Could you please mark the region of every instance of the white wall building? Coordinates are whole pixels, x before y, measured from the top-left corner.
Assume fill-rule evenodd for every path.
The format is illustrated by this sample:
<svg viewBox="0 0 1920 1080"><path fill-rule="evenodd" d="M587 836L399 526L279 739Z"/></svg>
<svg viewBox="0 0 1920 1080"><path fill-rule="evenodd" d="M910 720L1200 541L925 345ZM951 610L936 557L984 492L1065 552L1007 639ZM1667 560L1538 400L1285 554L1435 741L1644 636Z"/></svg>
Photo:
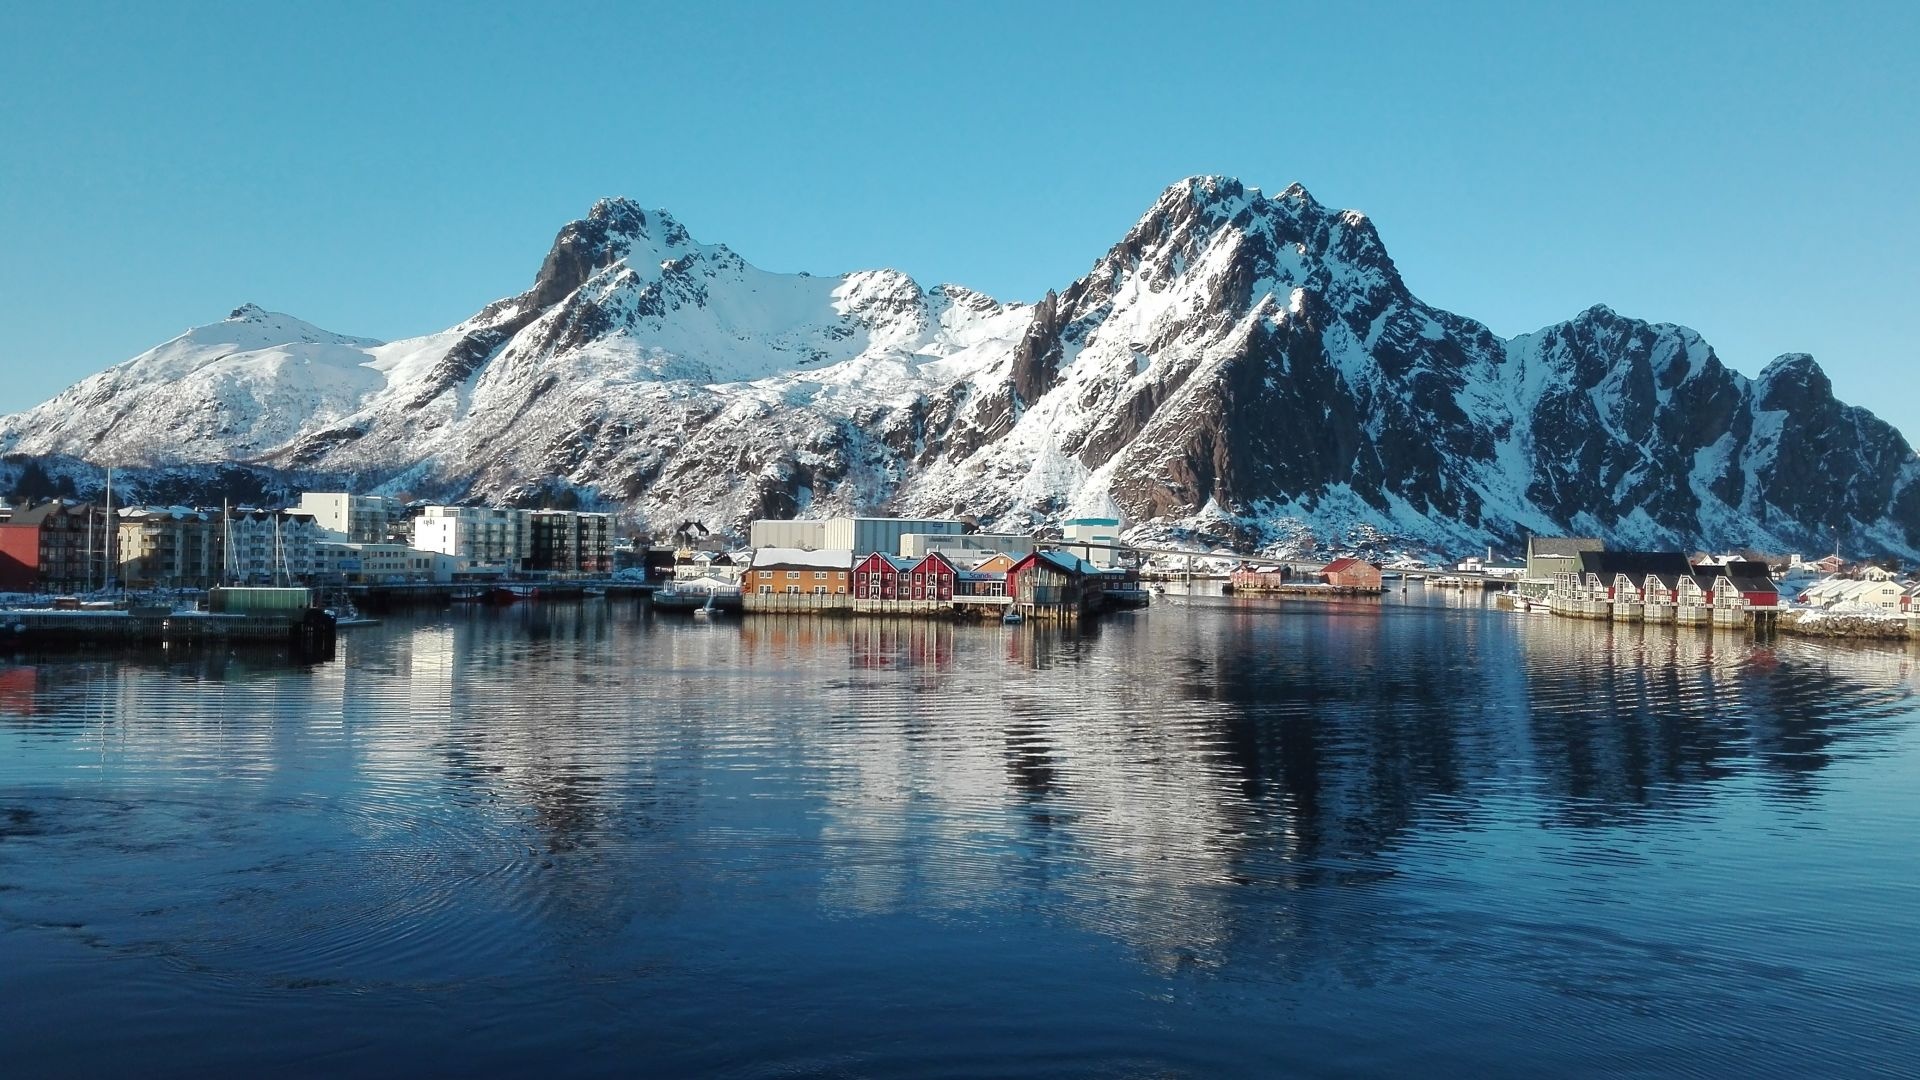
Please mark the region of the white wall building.
<svg viewBox="0 0 1920 1080"><path fill-rule="evenodd" d="M405 508L396 500L382 496L366 496L347 493L302 492L299 509L311 515L322 529L351 541L363 543L383 543L388 541L390 530L397 519L402 517Z"/></svg>
<svg viewBox="0 0 1920 1080"><path fill-rule="evenodd" d="M524 570L530 553L531 515L528 511L502 508L441 506L427 506L414 521L414 548L450 555L471 567L496 567L512 573Z"/></svg>
<svg viewBox="0 0 1920 1080"><path fill-rule="evenodd" d="M839 517L826 520L823 548L850 550L856 558L875 552L890 554L900 551L903 537L909 534L929 534L960 535L965 533L966 527L962 521L946 519L867 518Z"/></svg>

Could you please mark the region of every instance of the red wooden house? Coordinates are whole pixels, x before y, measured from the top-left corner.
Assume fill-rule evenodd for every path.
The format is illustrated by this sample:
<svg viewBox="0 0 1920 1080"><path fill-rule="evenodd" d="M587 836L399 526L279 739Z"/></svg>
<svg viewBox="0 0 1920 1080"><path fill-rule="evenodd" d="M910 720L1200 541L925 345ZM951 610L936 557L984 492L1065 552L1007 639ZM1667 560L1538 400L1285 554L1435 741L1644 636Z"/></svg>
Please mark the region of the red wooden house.
<svg viewBox="0 0 1920 1080"><path fill-rule="evenodd" d="M1327 564L1322 571L1327 584L1337 587L1366 591L1382 591L1381 569L1367 562L1356 558L1338 558Z"/></svg>
<svg viewBox="0 0 1920 1080"><path fill-rule="evenodd" d="M947 557L937 552L931 552L914 565L906 576L910 595L903 595L900 599L951 601L954 597L957 569Z"/></svg>
<svg viewBox="0 0 1920 1080"><path fill-rule="evenodd" d="M853 567L853 595L855 600L893 600L910 598L912 594L910 575L916 564L912 560L873 551ZM903 589L902 578L909 579Z"/></svg>

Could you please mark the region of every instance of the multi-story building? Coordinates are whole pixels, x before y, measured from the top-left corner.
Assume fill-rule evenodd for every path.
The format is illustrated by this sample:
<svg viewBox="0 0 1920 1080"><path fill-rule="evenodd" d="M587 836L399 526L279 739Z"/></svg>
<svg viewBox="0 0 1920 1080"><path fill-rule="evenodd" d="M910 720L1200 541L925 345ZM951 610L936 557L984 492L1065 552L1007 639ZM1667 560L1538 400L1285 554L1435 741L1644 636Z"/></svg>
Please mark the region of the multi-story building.
<svg viewBox="0 0 1920 1080"><path fill-rule="evenodd" d="M532 571L565 574L607 574L613 570L613 520L610 514L557 510L536 510L529 514L529 549L527 555L527 569Z"/></svg>
<svg viewBox="0 0 1920 1080"><path fill-rule="evenodd" d="M392 526L403 517L404 507L398 501L388 497L333 493L303 492L299 509L311 514L321 528L353 542L364 543L385 543L389 541Z"/></svg>
<svg viewBox="0 0 1920 1080"><path fill-rule="evenodd" d="M35 506L15 507L0 528L0 591L71 592L104 586L111 575L112 530L103 507L71 500L57 499Z"/></svg>
<svg viewBox="0 0 1920 1080"><path fill-rule="evenodd" d="M524 510L498 508L431 505L426 507L414 521L413 547L454 556L470 567L498 568L511 574L526 570L531 546L531 514ZM611 564L610 540L607 559Z"/></svg>
<svg viewBox="0 0 1920 1080"><path fill-rule="evenodd" d="M222 582L223 550L221 540L222 524L217 513L181 507L132 506L117 510L118 563L120 579L130 587L207 588Z"/></svg>
<svg viewBox="0 0 1920 1080"><path fill-rule="evenodd" d="M220 577L232 584L264 584L304 582L319 572L315 545L327 535L314 514L305 510L263 510L248 508L229 509L219 538L225 550L220 562Z"/></svg>

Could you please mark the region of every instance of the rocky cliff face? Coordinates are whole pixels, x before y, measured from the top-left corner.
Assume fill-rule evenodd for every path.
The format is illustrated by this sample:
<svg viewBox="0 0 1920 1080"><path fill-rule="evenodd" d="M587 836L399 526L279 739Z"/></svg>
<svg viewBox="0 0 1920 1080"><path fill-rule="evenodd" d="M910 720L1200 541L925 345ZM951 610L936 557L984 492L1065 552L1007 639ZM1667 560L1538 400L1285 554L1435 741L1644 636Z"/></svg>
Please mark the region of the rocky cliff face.
<svg viewBox="0 0 1920 1080"><path fill-rule="evenodd" d="M388 344L345 338L252 308L183 336L0 424L0 450L170 465L235 461L434 497L511 499L554 484L581 489L665 523L695 518L721 528L755 516L852 510L974 514L995 527L1018 528L1080 514L1121 515L1143 531L1199 533L1250 543L1384 533L1451 547L1513 539L1523 532L1597 532L1624 543L1826 549L1837 535L1850 548L1920 554L1920 466L1901 434L1863 410L1840 404L1811 358L1784 356L1754 380L1727 369L1692 330L1628 319L1601 307L1512 341L1412 297L1365 216L1322 206L1297 185L1271 197L1225 177L1195 177L1172 186L1084 276L1030 305L1004 304L957 286L926 288L891 270L824 278L763 273L724 247L699 244L667 214L608 199L562 230L530 288L437 335Z"/></svg>

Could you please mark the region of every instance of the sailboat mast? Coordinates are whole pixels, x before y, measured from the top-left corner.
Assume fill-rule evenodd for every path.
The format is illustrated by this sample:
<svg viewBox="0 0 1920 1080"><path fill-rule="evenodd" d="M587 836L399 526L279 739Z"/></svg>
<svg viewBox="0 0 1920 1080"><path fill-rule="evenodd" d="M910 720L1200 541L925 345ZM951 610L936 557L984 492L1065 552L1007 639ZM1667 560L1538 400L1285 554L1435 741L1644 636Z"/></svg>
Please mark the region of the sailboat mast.
<svg viewBox="0 0 1920 1080"><path fill-rule="evenodd" d="M109 463L106 473L105 517L104 526L106 532L103 560L102 588L110 588L113 580L115 567L113 557L117 532L113 515L113 468Z"/></svg>

